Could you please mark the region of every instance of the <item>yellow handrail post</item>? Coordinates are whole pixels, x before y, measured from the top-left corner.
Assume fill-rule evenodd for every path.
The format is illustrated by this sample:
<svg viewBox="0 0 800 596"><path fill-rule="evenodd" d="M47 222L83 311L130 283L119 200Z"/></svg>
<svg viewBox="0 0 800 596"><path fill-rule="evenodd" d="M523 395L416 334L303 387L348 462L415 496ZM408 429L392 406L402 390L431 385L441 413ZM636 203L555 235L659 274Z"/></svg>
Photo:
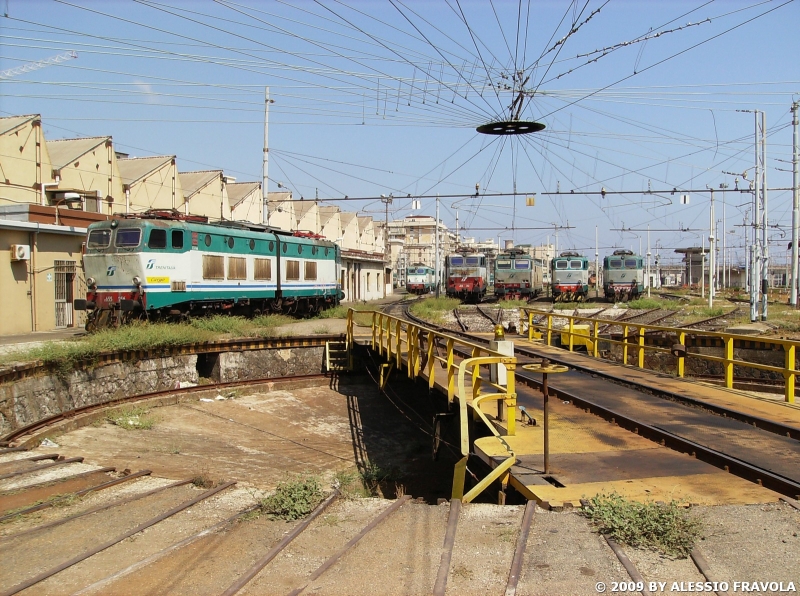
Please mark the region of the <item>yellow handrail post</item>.
<svg viewBox="0 0 800 596"><path fill-rule="evenodd" d="M506 397L505 401L507 422L507 435L514 436L516 432L517 400L517 395L515 391L515 364L506 364L507 374Z"/></svg>
<svg viewBox="0 0 800 596"><path fill-rule="evenodd" d="M429 381L429 388L432 389L435 385L435 335L433 331L428 332L428 357L427 362Z"/></svg>
<svg viewBox="0 0 800 596"><path fill-rule="evenodd" d="M346 334L346 341L348 346L352 346L353 342L353 312L352 308L349 308L347 313Z"/></svg>
<svg viewBox="0 0 800 596"><path fill-rule="evenodd" d="M452 403L455 395L455 376L457 367L454 367L454 339L448 339L447 346L446 367L447 373L448 403Z"/></svg>
<svg viewBox="0 0 800 596"><path fill-rule="evenodd" d="M677 358L677 375L679 378L683 378L685 373L685 356L679 355ZM685 346L685 339L686 335L685 332L680 332L678 336L678 343Z"/></svg>
<svg viewBox="0 0 800 596"><path fill-rule="evenodd" d="M726 337L724 340L724 368L725 388L733 388L734 370L734 366L733 362L734 356L734 341L733 337Z"/></svg>
<svg viewBox="0 0 800 596"><path fill-rule="evenodd" d="M396 366L399 371L402 364L402 321L399 319L397 319L396 324Z"/></svg>
<svg viewBox="0 0 800 596"><path fill-rule="evenodd" d="M528 321L528 340L531 341L533 340L533 312L529 311L527 311Z"/></svg>
<svg viewBox="0 0 800 596"><path fill-rule="evenodd" d="M795 403L795 383L796 377L795 372L795 360L796 348L795 344L790 344L784 348L785 352L785 401L788 403Z"/></svg>
<svg viewBox="0 0 800 596"><path fill-rule="evenodd" d="M638 368L644 368L645 360L645 331L644 327L638 327Z"/></svg>
<svg viewBox="0 0 800 596"><path fill-rule="evenodd" d="M571 352L573 351L574 337L573 332L574 334L574 320L571 315L568 320L569 347L569 351Z"/></svg>
<svg viewBox="0 0 800 596"><path fill-rule="evenodd" d="M552 314L548 314L547 317L547 342L546 342L548 346L552 345L552 318L553 320Z"/></svg>
<svg viewBox="0 0 800 596"><path fill-rule="evenodd" d="M378 348L378 354L381 355L384 353L383 348L384 326L384 313L380 313L378 320L379 327Z"/></svg>
<svg viewBox="0 0 800 596"><path fill-rule="evenodd" d="M392 322L391 320L387 315L386 320L386 330L387 334L386 339L386 356L387 362L391 362L392 358Z"/></svg>
<svg viewBox="0 0 800 596"><path fill-rule="evenodd" d="M413 340L415 327L410 324L406 326L407 359L407 369L408 377L413 379L413 371L415 367L414 363L415 361L416 346Z"/></svg>
<svg viewBox="0 0 800 596"><path fill-rule="evenodd" d="M372 316L372 350L376 350L377 333L376 324L376 320L378 316L377 312L373 311Z"/></svg>
<svg viewBox="0 0 800 596"><path fill-rule="evenodd" d="M473 386L477 378L479 378L480 372L479 365L475 367L474 366L472 370ZM473 347L471 355L472 358L476 358L480 356L480 349L476 347Z"/></svg>
<svg viewBox="0 0 800 596"><path fill-rule="evenodd" d="M628 326L623 324L623 357L622 359L624 364L628 365Z"/></svg>
<svg viewBox="0 0 800 596"><path fill-rule="evenodd" d="M593 323L593 357L598 358L599 354L599 346L598 348L599 340L599 323L595 320Z"/></svg>

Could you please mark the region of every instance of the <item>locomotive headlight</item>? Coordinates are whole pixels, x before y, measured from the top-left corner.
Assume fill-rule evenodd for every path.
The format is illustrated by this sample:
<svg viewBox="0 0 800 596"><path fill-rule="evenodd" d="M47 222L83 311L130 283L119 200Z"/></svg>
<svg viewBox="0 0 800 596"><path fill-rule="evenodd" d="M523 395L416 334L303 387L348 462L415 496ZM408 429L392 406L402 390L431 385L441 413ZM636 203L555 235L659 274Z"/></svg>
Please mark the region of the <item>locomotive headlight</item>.
<svg viewBox="0 0 800 596"><path fill-rule="evenodd" d="M133 284L137 286L141 286L141 280L138 276L134 276L132 282L133 280Z"/></svg>
<svg viewBox="0 0 800 596"><path fill-rule="evenodd" d="M97 287L96 286L96 280L92 277L88 277L86 280L87 286L91 288Z"/></svg>

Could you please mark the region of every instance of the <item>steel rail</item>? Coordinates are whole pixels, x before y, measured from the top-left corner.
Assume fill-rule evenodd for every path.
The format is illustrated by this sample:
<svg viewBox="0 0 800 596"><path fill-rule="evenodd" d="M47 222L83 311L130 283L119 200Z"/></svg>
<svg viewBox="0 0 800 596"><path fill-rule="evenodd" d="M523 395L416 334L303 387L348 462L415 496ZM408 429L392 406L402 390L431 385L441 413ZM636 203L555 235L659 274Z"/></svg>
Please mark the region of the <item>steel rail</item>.
<svg viewBox="0 0 800 596"><path fill-rule="evenodd" d="M11 493L15 493L43 487L84 478L95 474L113 472L117 471L115 467L103 467L81 473L49 479L39 482L12 489L10 489L0 492L0 498L7 496Z"/></svg>
<svg viewBox="0 0 800 596"><path fill-rule="evenodd" d="M462 320L459 314L458 309L459 308L455 308L453 311L454 316L459 326L460 326L462 331L465 332L469 330L469 328Z"/></svg>
<svg viewBox="0 0 800 596"><path fill-rule="evenodd" d="M57 422L94 411L100 411L130 402L155 398L164 396L189 394L207 391L273 382L277 383L298 380L308 380L328 378L327 374L312 374L287 377L276 377L237 381L207 385L198 385L193 387L168 389L117 399L107 402L96 404L92 404L69 410L42 419L14 430L3 437L3 441L12 442L20 437L51 425Z"/></svg>
<svg viewBox="0 0 800 596"><path fill-rule="evenodd" d="M337 488L331 495L315 508L313 512L303 521L295 526L290 533L285 536L282 540L260 559L255 563L241 576L222 593L222 596L232 596L237 593L257 575L268 564L279 554L298 536L320 515L338 498L340 493Z"/></svg>
<svg viewBox="0 0 800 596"><path fill-rule="evenodd" d="M44 455L40 455L33 457L10 460L0 462L0 465L6 465L24 462L31 462L49 460L56 460L61 456L58 454L46 454Z"/></svg>
<svg viewBox="0 0 800 596"><path fill-rule="evenodd" d="M626 570L633 581L637 583L641 583L643 586L647 585L643 577L636 567L616 541L609 536L604 534L604 538L620 562ZM644 596L652 596L652 593L644 587L643 588L640 592Z"/></svg>
<svg viewBox="0 0 800 596"><path fill-rule="evenodd" d="M368 524L363 529L338 551L329 558L308 577L303 584L289 593L289 596L297 596L303 592L308 586L312 582L320 577L365 536L396 511L411 499L411 495L404 495L398 499L390 506Z"/></svg>
<svg viewBox="0 0 800 596"><path fill-rule="evenodd" d="M128 504L135 501L164 491L191 483L191 479L185 480L162 486L152 490L128 496L72 515L30 528L18 533L0 536L0 540L11 540L37 532L46 529L59 526L76 519L114 507Z"/></svg>
<svg viewBox="0 0 800 596"><path fill-rule="evenodd" d="M432 592L433 596L444 596L446 591L447 583L450 567L461 505L461 499L451 499L447 527L441 551L440 562L433 590Z"/></svg>
<svg viewBox="0 0 800 596"><path fill-rule="evenodd" d="M65 459L48 464L46 464L32 468L28 468L5 474L0 475L0 480L2 480L23 475L35 473L43 470L72 463L78 463L83 462L84 458L82 457L74 457Z"/></svg>
<svg viewBox="0 0 800 596"><path fill-rule="evenodd" d="M518 583L521 576L523 560L527 545L529 534L536 508L536 502L530 499L526 504L521 525L520 532L517 541L505 592L505 596L515 596Z"/></svg>
<svg viewBox="0 0 800 596"><path fill-rule="evenodd" d="M139 477L151 474L151 470L143 470L101 484L77 491L73 493L38 504L15 512L0 516L0 523L6 520L38 511L58 505L62 502L71 497L80 497L95 491L106 489Z"/></svg>
<svg viewBox="0 0 800 596"><path fill-rule="evenodd" d="M87 551L71 559L1 592L0 596L12 596L47 579L76 564L83 561L152 526L236 484L235 480L223 484L181 504L135 527L130 530Z"/></svg>
<svg viewBox="0 0 800 596"><path fill-rule="evenodd" d="M694 547L689 555L697 568L707 581L718 584L721 583L715 579L706 559L699 547ZM722 596L729 593L726 591L714 591L718 596Z"/></svg>

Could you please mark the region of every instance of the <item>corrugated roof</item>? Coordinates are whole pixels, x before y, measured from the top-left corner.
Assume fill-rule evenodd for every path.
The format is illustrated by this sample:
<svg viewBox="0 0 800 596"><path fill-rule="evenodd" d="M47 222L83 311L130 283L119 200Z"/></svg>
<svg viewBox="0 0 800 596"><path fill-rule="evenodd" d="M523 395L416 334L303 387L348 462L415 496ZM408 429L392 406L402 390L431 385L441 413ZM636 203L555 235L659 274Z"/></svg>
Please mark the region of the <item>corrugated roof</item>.
<svg viewBox="0 0 800 596"><path fill-rule="evenodd" d="M211 170L207 171L181 172L179 176L185 199L188 200L215 180L219 180L222 174L222 170Z"/></svg>
<svg viewBox="0 0 800 596"><path fill-rule="evenodd" d="M27 115L15 116L0 118L0 135L6 134L15 130L26 123L33 120L40 120L41 116L37 114Z"/></svg>
<svg viewBox="0 0 800 596"><path fill-rule="evenodd" d="M124 185L128 186L166 165L171 163L175 156L152 156L154 157L132 158L118 159L117 162L120 176Z"/></svg>
<svg viewBox="0 0 800 596"><path fill-rule="evenodd" d="M65 167L93 149L111 139L111 137L106 136L102 137L92 137L73 139L67 139L46 141L47 148L51 159L51 163L54 170L59 170Z"/></svg>
<svg viewBox="0 0 800 596"><path fill-rule="evenodd" d="M236 206L255 191L260 188L260 182L240 182L238 183L228 183L226 186L228 196L229 204L232 208Z"/></svg>

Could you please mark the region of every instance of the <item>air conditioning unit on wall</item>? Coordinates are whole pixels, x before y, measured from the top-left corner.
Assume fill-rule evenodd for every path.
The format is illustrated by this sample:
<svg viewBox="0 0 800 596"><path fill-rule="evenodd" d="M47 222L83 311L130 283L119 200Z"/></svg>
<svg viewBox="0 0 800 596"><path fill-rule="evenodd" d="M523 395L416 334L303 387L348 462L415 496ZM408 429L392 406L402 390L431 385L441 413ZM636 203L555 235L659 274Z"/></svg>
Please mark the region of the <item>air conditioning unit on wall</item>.
<svg viewBox="0 0 800 596"><path fill-rule="evenodd" d="M30 258L30 245L12 244L11 247L11 261L28 261Z"/></svg>

